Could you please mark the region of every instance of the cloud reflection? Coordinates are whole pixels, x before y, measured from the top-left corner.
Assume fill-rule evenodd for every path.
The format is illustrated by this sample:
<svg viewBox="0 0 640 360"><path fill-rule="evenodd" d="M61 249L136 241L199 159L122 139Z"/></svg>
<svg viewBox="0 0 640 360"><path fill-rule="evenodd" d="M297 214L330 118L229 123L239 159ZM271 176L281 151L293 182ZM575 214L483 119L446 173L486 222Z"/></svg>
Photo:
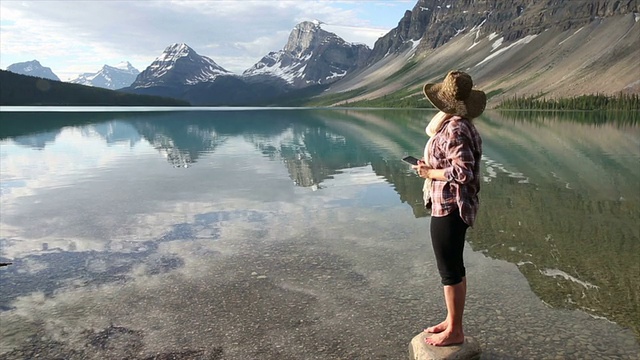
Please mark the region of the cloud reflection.
<svg viewBox="0 0 640 360"><path fill-rule="evenodd" d="M14 156L36 170L21 169L17 160L6 170L2 167L3 187L0 233L3 255L17 261L6 273L19 280L3 302L38 291L52 298L59 292L122 286L150 277L195 276L190 272L210 266L202 257L222 258L241 256L257 242L304 238L308 233L330 234L340 241L361 243L384 237L392 243L397 235L381 232L364 239L347 231L368 224L368 215L404 234L394 223L398 217L378 218L379 213L407 202L417 218L422 215L421 182L399 159L406 153L420 152L424 142L424 113L353 112L343 111L204 112L196 114L181 112L156 114L150 119L138 114L115 121L56 130L56 140L38 150L4 140L2 148L3 159ZM482 215L471 239L473 248L517 265L541 299L555 306L590 309L597 315L616 308L615 319L631 318L634 311L622 302L615 284L600 279L628 276L625 271L603 272L602 261L633 270L636 265L628 260L633 250L614 255L605 250L591 251L588 244L607 242L625 247L634 246L632 225L623 216L637 212L636 196L629 191L637 182L621 181L613 186L588 172L605 170L621 179L634 178L633 162L621 155L637 140L626 135L638 130L604 126L599 133L611 139L592 148L584 147L592 135L588 125L553 122L538 124L489 116L477 122L485 140L484 177ZM174 169L163 155L171 152L191 161L189 168ZM317 295L296 283L287 283L284 290ZM587 288L582 299L573 293L586 290L571 278L600 287ZM254 268L254 281L270 277L261 268ZM561 271L568 276L545 276L544 268ZM605 190L592 197L584 196L600 187ZM575 158L585 159L584 166L574 165ZM356 284L361 276L350 274ZM55 166L45 163L50 155ZM604 158L597 153L606 150Z"/></svg>

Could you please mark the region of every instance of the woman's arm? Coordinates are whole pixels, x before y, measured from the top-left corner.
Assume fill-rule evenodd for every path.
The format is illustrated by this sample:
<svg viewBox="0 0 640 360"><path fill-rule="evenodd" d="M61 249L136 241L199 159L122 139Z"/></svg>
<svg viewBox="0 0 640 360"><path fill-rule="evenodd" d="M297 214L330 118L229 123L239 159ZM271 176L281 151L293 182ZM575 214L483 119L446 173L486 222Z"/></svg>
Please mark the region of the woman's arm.
<svg viewBox="0 0 640 360"><path fill-rule="evenodd" d="M412 166L421 178L443 181L456 182L462 184L468 183L474 179L473 167L475 162L474 154L471 147L471 143L467 135L459 131L454 131L449 141L447 142L446 155L451 165L444 169L434 169L430 167L422 161L418 165Z"/></svg>
<svg viewBox="0 0 640 360"><path fill-rule="evenodd" d="M417 172L419 176L426 179L430 179L443 181L447 181L445 174L445 169L433 169L429 167L425 164L419 164L421 165L412 166Z"/></svg>

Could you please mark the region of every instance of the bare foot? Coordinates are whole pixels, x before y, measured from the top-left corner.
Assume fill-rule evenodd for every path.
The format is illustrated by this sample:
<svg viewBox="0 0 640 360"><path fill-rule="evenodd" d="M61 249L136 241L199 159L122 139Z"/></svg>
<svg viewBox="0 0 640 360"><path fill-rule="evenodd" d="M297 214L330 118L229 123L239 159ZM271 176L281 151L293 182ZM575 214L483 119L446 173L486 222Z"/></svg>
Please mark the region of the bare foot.
<svg viewBox="0 0 640 360"><path fill-rule="evenodd" d="M428 333L438 333L442 332L447 329L448 324L449 323L445 320L440 323L440 324L426 328L424 331Z"/></svg>
<svg viewBox="0 0 640 360"><path fill-rule="evenodd" d="M464 342L464 334L461 332L442 331L442 332L436 334L430 337L426 338L426 342L430 345L437 346L444 346L460 344Z"/></svg>

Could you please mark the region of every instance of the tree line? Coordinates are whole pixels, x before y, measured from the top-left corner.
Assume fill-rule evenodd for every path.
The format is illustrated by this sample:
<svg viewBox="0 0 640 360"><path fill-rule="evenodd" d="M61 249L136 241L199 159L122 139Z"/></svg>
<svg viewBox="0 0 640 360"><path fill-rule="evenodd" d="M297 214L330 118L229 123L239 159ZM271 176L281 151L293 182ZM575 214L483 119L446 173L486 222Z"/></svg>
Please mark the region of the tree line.
<svg viewBox="0 0 640 360"><path fill-rule="evenodd" d="M0 105L7 106L35 106L44 105L67 106L189 106L189 102L173 99L154 96L132 94L100 88L68 83L12 73L4 70L0 70Z"/></svg>
<svg viewBox="0 0 640 360"><path fill-rule="evenodd" d="M628 111L636 111L640 110L640 96L637 94L629 94L621 92L615 95L595 94L577 96L566 98L553 98L547 99L542 94L523 96L514 95L512 98L504 100L498 105L497 109L556 110L605 110Z"/></svg>

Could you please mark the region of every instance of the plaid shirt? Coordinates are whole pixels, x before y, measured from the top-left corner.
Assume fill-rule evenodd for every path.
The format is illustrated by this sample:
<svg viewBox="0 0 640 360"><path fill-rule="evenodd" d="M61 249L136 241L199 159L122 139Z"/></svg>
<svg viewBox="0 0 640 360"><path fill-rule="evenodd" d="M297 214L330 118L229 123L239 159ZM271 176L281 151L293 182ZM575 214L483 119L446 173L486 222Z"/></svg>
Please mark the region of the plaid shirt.
<svg viewBox="0 0 640 360"><path fill-rule="evenodd" d="M439 217L445 216L458 209L461 217L468 226L473 226L479 206L478 193L480 189L480 163L482 152L482 140L473 123L467 119L455 116L443 123L441 130L433 138L429 150L428 165L435 169L445 169L445 177L449 180L445 181L433 180L431 193L432 203L432 216Z"/></svg>

